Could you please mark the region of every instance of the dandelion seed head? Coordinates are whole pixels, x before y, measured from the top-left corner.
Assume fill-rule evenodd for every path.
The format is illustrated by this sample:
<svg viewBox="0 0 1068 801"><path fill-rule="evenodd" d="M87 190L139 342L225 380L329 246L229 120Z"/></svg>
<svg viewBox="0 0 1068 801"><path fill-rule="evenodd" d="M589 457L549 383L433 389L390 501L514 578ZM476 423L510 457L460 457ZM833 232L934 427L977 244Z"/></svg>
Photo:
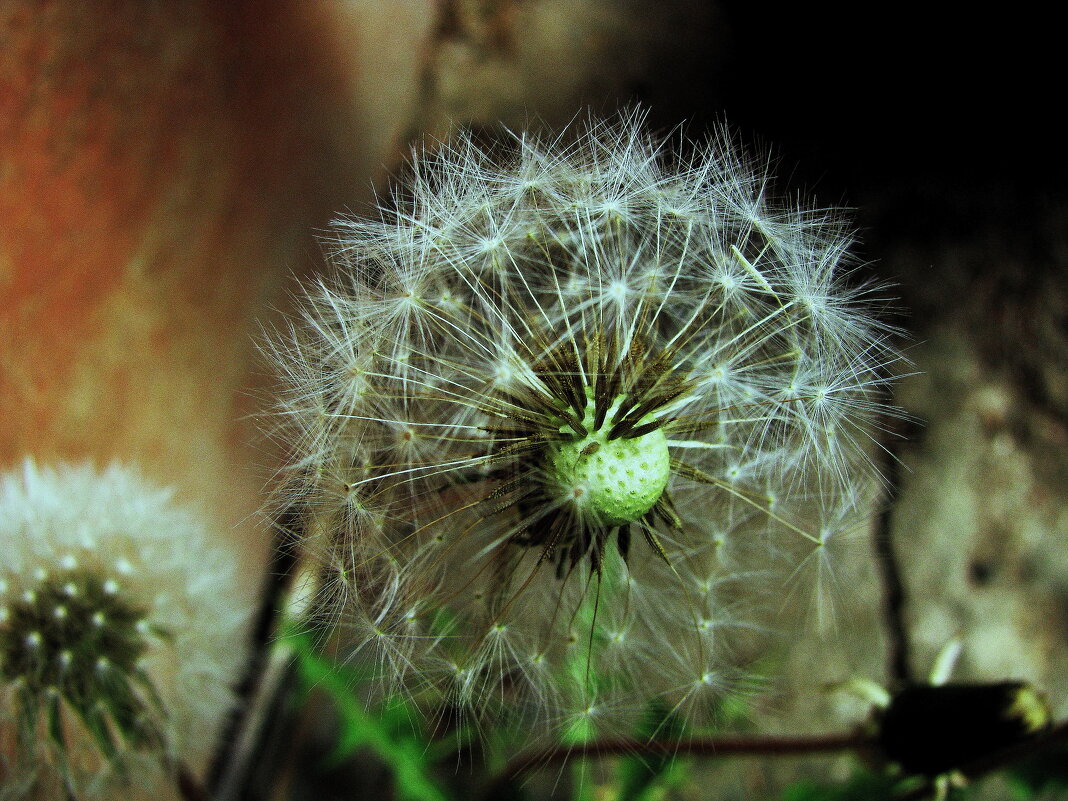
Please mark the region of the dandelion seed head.
<svg viewBox="0 0 1068 801"><path fill-rule="evenodd" d="M127 780L149 789L174 782L169 769L177 758L193 766L206 756L211 732L227 710L249 604L232 593L234 566L225 553L205 548L203 525L194 515L174 505L168 492L152 486L132 470L116 466L100 472L86 466L39 467L28 461L21 470L0 475L0 576L0 743L0 772L11 779L11 797L58 797L68 794L87 799L111 797Z"/></svg>
<svg viewBox="0 0 1068 801"><path fill-rule="evenodd" d="M275 335L267 347L281 378L281 433L291 449L291 473L279 496L305 510L304 543L311 557L347 565L332 574L345 587L323 592L347 606L336 613L383 671L382 686L403 689L409 675L450 702L487 714L555 722L558 727L631 720L643 704L659 700L699 714L707 694L735 685L722 639L751 626L729 599L777 567L786 574L823 544L822 517L859 519L867 512L874 470L867 456L871 425L884 413L888 366L898 360L876 287L861 282L847 252L851 235L840 213L776 201L763 165L742 153L722 130L686 159L672 155L669 142L645 133L640 113L627 113L614 122L589 121L554 139L507 132L504 147L484 152L467 133L416 156L407 179L373 219L342 220L331 247L336 275L307 291L302 319ZM355 488L366 511L358 520L341 509L331 482ZM332 364L359 353L362 389L353 393Z"/></svg>

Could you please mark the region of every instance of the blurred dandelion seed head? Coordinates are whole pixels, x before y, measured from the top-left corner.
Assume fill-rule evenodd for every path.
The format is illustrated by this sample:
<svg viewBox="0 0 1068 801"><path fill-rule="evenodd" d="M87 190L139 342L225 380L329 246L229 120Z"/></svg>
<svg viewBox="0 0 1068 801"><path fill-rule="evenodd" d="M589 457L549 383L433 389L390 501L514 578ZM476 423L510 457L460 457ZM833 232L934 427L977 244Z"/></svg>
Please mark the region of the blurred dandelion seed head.
<svg viewBox="0 0 1068 801"><path fill-rule="evenodd" d="M409 178L373 219L340 220L330 243L335 274L306 292L302 317L267 346L283 378L280 421L293 458L280 496L301 514L305 544L322 565L321 602L353 629L358 649L378 668L382 688L563 727L627 726L650 700L697 717L730 682L726 633L751 630L734 591L780 563L799 570L865 516L876 474L866 455L871 426L885 413L886 368L897 360L876 287L856 281L848 256L849 233L838 212L770 200L764 165L745 158L723 130L688 158L670 154L667 142L644 133L639 113L607 123L593 121L551 140L509 131L506 145L489 152L465 134L415 158Z"/></svg>
<svg viewBox="0 0 1068 801"><path fill-rule="evenodd" d="M87 466L38 467L31 462L0 479L0 641L0 755L6 781L0 797L109 797L127 782L145 789L166 781L177 760L195 764L211 748L211 734L232 702L229 687L237 667L249 602L232 595L234 563L229 554L205 549L203 524L171 501L170 492L151 486L132 470L114 466L100 473Z"/></svg>

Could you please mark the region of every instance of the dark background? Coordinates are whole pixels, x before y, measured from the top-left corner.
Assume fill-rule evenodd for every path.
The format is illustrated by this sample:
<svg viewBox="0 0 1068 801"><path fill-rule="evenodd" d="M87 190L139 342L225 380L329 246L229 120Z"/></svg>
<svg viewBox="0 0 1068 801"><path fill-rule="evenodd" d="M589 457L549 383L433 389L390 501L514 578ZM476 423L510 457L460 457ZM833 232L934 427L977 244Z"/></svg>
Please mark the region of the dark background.
<svg viewBox="0 0 1068 801"><path fill-rule="evenodd" d="M722 17L727 26L725 62L719 66L716 88L729 121L775 142L788 161L801 163L806 183L818 181L833 189L866 189L874 185L927 179L979 190L1010 188L1064 192L1066 174L1063 147L1064 74L1063 42L1052 41L1062 30L1048 14L1025 6L962 4L956 10L943 3L778 4L773 8L743 0L723 0Z"/></svg>

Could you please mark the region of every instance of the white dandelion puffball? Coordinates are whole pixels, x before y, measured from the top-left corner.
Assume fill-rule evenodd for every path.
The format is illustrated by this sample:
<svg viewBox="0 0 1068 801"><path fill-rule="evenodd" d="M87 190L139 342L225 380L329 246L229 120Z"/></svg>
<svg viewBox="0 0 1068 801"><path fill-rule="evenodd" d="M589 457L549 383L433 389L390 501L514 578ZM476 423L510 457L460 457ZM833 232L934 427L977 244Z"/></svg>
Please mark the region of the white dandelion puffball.
<svg viewBox="0 0 1068 801"><path fill-rule="evenodd" d="M0 478L0 732L0 772L6 777L0 798L113 798L125 790L149 790L173 783L175 766L200 762L214 746L214 734L232 706L231 686L244 649L249 600L234 596L234 555L208 547L202 522L172 501L171 492L151 485L135 471L117 465L100 472L89 466L38 467L29 462Z"/></svg>
<svg viewBox="0 0 1068 801"><path fill-rule="evenodd" d="M352 628L384 691L542 722L578 737L630 727L650 703L695 717L726 688L731 635L753 626L732 597L777 567L824 566L829 547L864 518L876 473L866 455L870 428L886 410L884 369L898 358L873 287L857 281L846 250L851 240L839 213L769 200L764 165L746 160L723 132L686 159L669 155L666 143L643 133L641 115L631 113L612 123L591 122L555 140L509 133L510 143L485 151L467 134L415 158L409 178L374 218L339 221L332 244L333 276L308 290L302 318L268 345L283 377L281 417L293 457L282 497L323 569L321 603ZM782 584L768 591L781 603Z"/></svg>

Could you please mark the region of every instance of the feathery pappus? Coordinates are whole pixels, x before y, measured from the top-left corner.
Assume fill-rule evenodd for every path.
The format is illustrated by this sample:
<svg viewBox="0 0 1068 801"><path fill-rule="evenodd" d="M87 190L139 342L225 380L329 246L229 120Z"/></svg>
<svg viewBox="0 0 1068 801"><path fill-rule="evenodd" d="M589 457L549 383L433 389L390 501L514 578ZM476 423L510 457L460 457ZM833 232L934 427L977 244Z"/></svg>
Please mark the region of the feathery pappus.
<svg viewBox="0 0 1068 801"><path fill-rule="evenodd" d="M241 665L251 602L235 590L236 559L225 549L208 547L207 525L196 513L175 502L172 491L153 484L132 467L115 464L101 471L87 464L39 466L29 459L19 468L0 475L0 736L0 799L49 798L108 799L134 792L150 795L175 787L180 766L196 766L212 751L213 736L233 704L232 684Z"/></svg>
<svg viewBox="0 0 1068 801"><path fill-rule="evenodd" d="M858 280L848 251L852 239L840 212L771 200L765 165L744 156L723 130L685 157L643 129L642 114L630 112L611 122L590 121L555 138L508 132L502 146L483 149L469 133L415 157L408 177L373 218L340 220L329 243L334 274L307 290L301 317L266 346L282 375L281 422L293 458L279 497L300 515L300 536L324 569L319 601L352 629L358 649L376 667L381 688L586 735L595 731L628 729L652 701L695 717L731 684L730 640L755 625L739 604L739 586L757 584L777 567L823 574L828 547L864 519L878 477L868 457L871 430L886 411L887 368L899 360L878 288ZM782 584L767 591L781 601Z"/></svg>

